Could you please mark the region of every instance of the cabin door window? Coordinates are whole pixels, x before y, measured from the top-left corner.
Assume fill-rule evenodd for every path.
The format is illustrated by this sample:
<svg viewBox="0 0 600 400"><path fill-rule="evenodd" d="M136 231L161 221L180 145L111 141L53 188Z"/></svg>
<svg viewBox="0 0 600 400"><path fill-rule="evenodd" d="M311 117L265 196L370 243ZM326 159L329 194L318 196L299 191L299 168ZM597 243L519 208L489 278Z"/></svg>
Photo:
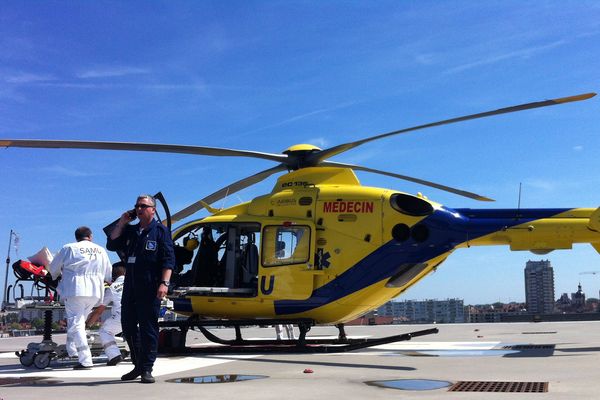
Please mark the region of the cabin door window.
<svg viewBox="0 0 600 400"><path fill-rule="evenodd" d="M310 256L310 228L307 226L266 226L263 232L263 266L270 267L286 265L308 263Z"/></svg>

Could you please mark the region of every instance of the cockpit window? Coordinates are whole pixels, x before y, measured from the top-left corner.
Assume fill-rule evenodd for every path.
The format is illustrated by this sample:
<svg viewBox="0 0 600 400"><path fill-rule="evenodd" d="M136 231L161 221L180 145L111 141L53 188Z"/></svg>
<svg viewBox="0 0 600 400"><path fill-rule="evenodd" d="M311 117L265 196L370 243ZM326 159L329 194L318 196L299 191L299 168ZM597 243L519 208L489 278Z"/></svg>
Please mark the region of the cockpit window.
<svg viewBox="0 0 600 400"><path fill-rule="evenodd" d="M268 267L293 264L305 263L309 261L310 247L310 228L307 226L266 226L263 231L262 249L263 259L263 266Z"/></svg>

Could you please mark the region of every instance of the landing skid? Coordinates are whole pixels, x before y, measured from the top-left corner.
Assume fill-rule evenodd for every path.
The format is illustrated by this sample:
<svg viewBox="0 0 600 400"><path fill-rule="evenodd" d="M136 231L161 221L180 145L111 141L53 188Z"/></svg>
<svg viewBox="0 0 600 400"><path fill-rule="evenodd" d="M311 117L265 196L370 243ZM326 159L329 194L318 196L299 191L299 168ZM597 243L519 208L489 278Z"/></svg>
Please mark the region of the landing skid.
<svg viewBox="0 0 600 400"><path fill-rule="evenodd" d="M202 354L229 354L252 353L334 353L347 352L390 343L409 340L415 337L438 333L437 328L423 330L380 338L347 338L343 324L336 325L339 332L338 339L306 339L307 332L315 325L314 321L307 319L285 320L268 319L254 320L203 320L191 317L186 321L169 321L161 322L160 326L167 329L161 330L161 345L158 352L165 354L187 354L191 353ZM278 340L244 339L241 332L242 327L255 326L265 327L278 324L292 324L298 326L300 334L298 339ZM185 347L185 339L189 329L198 330L211 342L218 344L218 346ZM234 327L236 335L235 339L222 339L207 329L207 327Z"/></svg>

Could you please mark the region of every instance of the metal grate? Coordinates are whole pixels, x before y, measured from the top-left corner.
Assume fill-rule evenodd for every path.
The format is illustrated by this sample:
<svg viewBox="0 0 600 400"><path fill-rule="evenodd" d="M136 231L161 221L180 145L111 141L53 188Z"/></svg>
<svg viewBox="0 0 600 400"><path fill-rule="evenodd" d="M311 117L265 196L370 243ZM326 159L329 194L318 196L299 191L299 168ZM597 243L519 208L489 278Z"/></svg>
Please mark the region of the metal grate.
<svg viewBox="0 0 600 400"><path fill-rule="evenodd" d="M555 345L551 344L553 345L511 345L503 346L502 349L507 350L529 350L550 349L554 349Z"/></svg>
<svg viewBox="0 0 600 400"><path fill-rule="evenodd" d="M459 392L491 392L514 393L543 393L548 392L548 382L513 382L491 381L459 381L449 388L448 391Z"/></svg>

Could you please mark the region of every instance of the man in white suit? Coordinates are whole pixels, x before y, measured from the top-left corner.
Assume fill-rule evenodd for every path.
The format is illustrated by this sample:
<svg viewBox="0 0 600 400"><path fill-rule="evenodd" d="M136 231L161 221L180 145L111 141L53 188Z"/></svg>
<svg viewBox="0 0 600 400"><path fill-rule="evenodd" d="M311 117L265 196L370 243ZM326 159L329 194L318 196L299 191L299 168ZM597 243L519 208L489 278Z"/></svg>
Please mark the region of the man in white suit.
<svg viewBox="0 0 600 400"><path fill-rule="evenodd" d="M87 227L78 227L75 233L76 242L65 245L55 257L48 268L53 280L63 275L57 289L65 305L65 310L67 318L67 350L70 357L78 356L78 363L73 369L90 369L92 365L92 358L85 331L85 321L94 306L103 300L105 280L109 284L112 280L112 265L104 248L92 242L92 231Z"/></svg>

